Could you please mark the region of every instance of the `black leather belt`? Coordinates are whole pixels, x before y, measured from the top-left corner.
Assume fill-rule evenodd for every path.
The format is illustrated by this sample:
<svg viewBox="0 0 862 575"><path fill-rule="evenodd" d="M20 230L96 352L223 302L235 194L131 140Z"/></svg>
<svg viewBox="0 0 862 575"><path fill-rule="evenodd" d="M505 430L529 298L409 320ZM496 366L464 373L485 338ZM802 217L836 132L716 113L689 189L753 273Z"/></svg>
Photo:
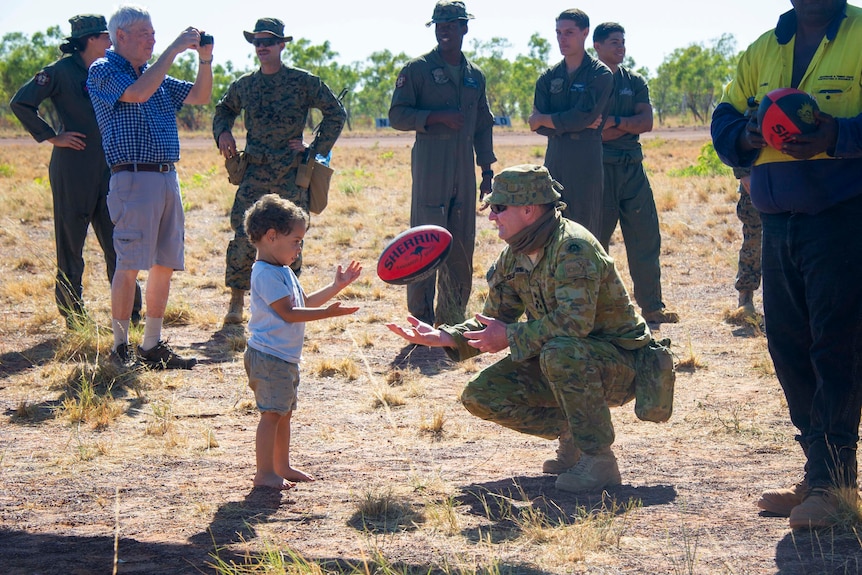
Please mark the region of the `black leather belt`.
<svg viewBox="0 0 862 575"><path fill-rule="evenodd" d="M174 171L175 167L173 163L130 163L126 164L118 164L111 167L111 173L114 174L124 171L139 172L158 172L162 173Z"/></svg>

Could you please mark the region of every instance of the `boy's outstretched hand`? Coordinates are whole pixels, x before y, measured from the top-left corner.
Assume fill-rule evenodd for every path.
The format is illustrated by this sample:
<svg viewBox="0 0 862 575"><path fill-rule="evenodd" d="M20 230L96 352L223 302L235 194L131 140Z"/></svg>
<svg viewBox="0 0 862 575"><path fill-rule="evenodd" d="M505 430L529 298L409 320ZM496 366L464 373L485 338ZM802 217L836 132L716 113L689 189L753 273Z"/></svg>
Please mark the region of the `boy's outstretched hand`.
<svg viewBox="0 0 862 575"><path fill-rule="evenodd" d="M360 275L362 268L361 264L354 260L352 260L348 265L346 269L342 269L342 265L338 265L333 283L339 291L357 279Z"/></svg>
<svg viewBox="0 0 862 575"><path fill-rule="evenodd" d="M332 317L348 315L357 312L360 306L343 306L341 302L337 301L327 306L326 311L326 317Z"/></svg>

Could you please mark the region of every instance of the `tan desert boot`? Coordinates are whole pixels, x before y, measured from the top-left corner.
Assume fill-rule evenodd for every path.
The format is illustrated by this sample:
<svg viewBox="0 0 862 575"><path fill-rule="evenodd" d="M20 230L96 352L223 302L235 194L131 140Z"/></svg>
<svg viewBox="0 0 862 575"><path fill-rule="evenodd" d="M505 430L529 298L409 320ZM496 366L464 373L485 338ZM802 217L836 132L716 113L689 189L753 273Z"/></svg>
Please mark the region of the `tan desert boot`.
<svg viewBox="0 0 862 575"><path fill-rule="evenodd" d="M571 492L596 491L609 486L621 485L621 477L616 459L610 447L606 447L593 454L583 453L575 466L558 476L554 486L558 489Z"/></svg>
<svg viewBox="0 0 862 575"><path fill-rule="evenodd" d="M570 429L567 425L561 433L559 437L559 445L557 449L555 458L544 461L542 468L543 473L552 474L557 475L566 471L575 465L581 457L581 452L574 443Z"/></svg>
<svg viewBox="0 0 862 575"><path fill-rule="evenodd" d="M237 288L231 288L231 298L228 312L224 318L224 324L238 324L243 322L244 295L245 291Z"/></svg>

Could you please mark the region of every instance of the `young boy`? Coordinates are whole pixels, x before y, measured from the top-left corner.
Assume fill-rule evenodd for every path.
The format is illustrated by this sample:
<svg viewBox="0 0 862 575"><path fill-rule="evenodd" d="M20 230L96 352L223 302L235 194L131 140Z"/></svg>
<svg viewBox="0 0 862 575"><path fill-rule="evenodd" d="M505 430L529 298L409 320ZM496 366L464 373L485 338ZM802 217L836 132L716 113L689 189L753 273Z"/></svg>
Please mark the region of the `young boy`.
<svg viewBox="0 0 862 575"><path fill-rule="evenodd" d="M258 254L251 273L251 318L248 326L250 333L244 363L261 417L256 434L256 465L255 486L285 489L293 487L295 481L314 481L311 476L291 466L289 454L291 413L295 409L299 377L298 366L301 355L305 322L355 313L359 308L342 306L340 302L320 307L359 277L362 267L352 260L345 270L339 265L331 284L309 295L304 293L294 273L288 266L300 256L309 217L301 208L275 194L266 194L245 213L245 229Z"/></svg>

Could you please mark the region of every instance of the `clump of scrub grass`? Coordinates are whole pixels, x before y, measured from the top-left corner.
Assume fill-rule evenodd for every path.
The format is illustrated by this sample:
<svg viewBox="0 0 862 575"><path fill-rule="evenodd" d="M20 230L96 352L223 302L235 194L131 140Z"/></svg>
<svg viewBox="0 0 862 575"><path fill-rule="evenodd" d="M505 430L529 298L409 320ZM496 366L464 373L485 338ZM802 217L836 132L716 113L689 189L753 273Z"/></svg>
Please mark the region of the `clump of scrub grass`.
<svg viewBox="0 0 862 575"><path fill-rule="evenodd" d="M332 377L339 376L351 381L358 379L361 373L360 367L357 362L350 358L343 358L339 359L322 359L313 371L320 377Z"/></svg>
<svg viewBox="0 0 862 575"><path fill-rule="evenodd" d="M364 531L389 533L413 530L426 521L424 514L420 511L416 510L412 504L393 495L391 490L378 491L372 490L365 492L357 504L357 508L348 523L356 528Z"/></svg>
<svg viewBox="0 0 862 575"><path fill-rule="evenodd" d="M395 407L406 405L406 401L402 395L392 390L385 388L373 390L372 408Z"/></svg>
<svg viewBox="0 0 862 575"><path fill-rule="evenodd" d="M701 358L695 351L691 340L689 339L687 346L687 353L676 365L677 369L681 369L693 371L693 370L707 367L706 363Z"/></svg>
<svg viewBox="0 0 862 575"><path fill-rule="evenodd" d="M106 427L124 412L122 405L113 398L111 391L115 382L114 378L103 379L105 375L100 365L85 363L75 367L68 377L67 383L68 389L66 396L61 405L61 413L70 419L74 423L86 422L98 429Z"/></svg>
<svg viewBox="0 0 862 575"><path fill-rule="evenodd" d="M457 510L457 499L451 496L439 501L428 502L425 507L425 515L427 519L427 524L433 529L449 536L457 535L462 531L461 522Z"/></svg>
<svg viewBox="0 0 862 575"><path fill-rule="evenodd" d="M442 437L446 420L445 412L441 409L436 409L430 420L426 420L424 415L420 421L419 428L420 432L438 438Z"/></svg>
<svg viewBox="0 0 862 575"><path fill-rule="evenodd" d="M158 401L151 405L151 411L148 417L145 431L147 435L156 436L165 436L173 432L175 424L175 418L173 414L173 407L171 403L162 401Z"/></svg>

